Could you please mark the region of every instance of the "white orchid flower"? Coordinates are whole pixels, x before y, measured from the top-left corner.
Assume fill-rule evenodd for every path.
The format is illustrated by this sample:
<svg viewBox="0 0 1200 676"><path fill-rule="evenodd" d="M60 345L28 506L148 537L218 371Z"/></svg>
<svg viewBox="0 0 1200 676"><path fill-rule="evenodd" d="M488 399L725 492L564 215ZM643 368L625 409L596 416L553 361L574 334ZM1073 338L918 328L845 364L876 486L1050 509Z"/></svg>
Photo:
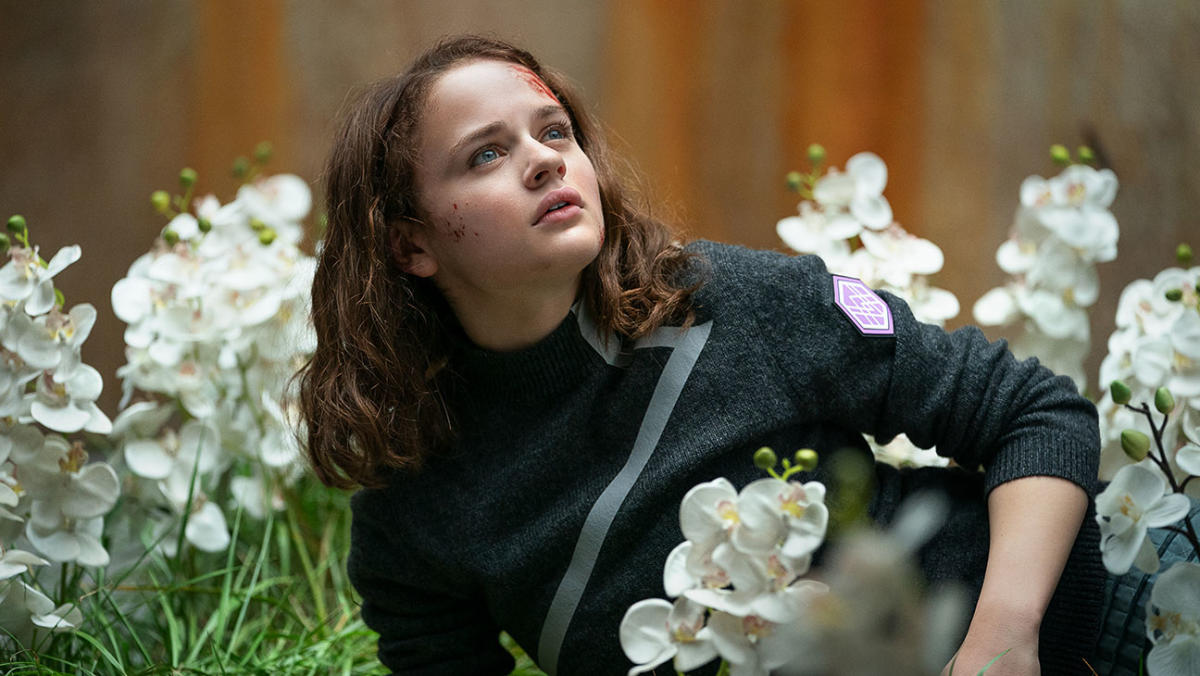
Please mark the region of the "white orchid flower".
<svg viewBox="0 0 1200 676"><path fill-rule="evenodd" d="M57 432L71 433L83 430L100 434L106 434L111 431L111 422L95 403L102 390L103 381L98 371L87 364L79 364L65 381L60 381L49 372L37 380L36 393L30 396L30 414L34 420Z"/></svg>
<svg viewBox="0 0 1200 676"><path fill-rule="evenodd" d="M171 416L173 412L172 408L168 405L152 401L140 401L132 404L122 410L114 420L111 435L118 439L133 439L156 436Z"/></svg>
<svg viewBox="0 0 1200 676"><path fill-rule="evenodd" d="M1159 472L1141 465L1129 465L1120 469L1108 487L1095 498L1096 518L1100 527L1102 560L1109 572L1117 575L1124 574L1133 565L1148 573L1156 573L1159 563L1158 555L1147 535L1148 528L1166 526L1185 516L1188 512L1190 504L1186 496L1172 493L1165 494L1166 480Z"/></svg>
<svg viewBox="0 0 1200 676"><path fill-rule="evenodd" d="M1116 255L1116 246L1119 230L1115 219L1108 209L1114 198L1118 187L1115 174L1109 169L1098 170L1082 165L1073 165L1064 169L1059 175L1048 180L1031 177L1021 186L1021 205L1033 211L1033 217L1048 230L1067 244L1078 250L1087 262L1102 262L1112 260Z"/></svg>
<svg viewBox="0 0 1200 676"><path fill-rule="evenodd" d="M47 566L49 562L31 553L16 549L9 549L0 554L0 581L6 580L31 570L33 566Z"/></svg>
<svg viewBox="0 0 1200 676"><path fill-rule="evenodd" d="M0 518L19 521L25 520L7 509L14 508L19 504L21 495L25 489L16 478L16 467L12 459L18 458L29 459L35 457L37 450L41 448L44 442L42 435L36 428L28 425L12 424L0 434Z"/></svg>
<svg viewBox="0 0 1200 676"><path fill-rule="evenodd" d="M1095 303L1099 295L1099 281L1095 266L1080 259L1075 250L1055 239L1046 241L1039 249L1031 266L1025 273L1025 283L1032 287L1057 293L1063 296L1065 302L1081 307L1089 307Z"/></svg>
<svg viewBox="0 0 1200 676"><path fill-rule="evenodd" d="M999 267L1005 272L1012 275L1022 275L1029 271L1038 259L1039 248L1036 243L1014 237L1011 237L999 246L996 255L996 260Z"/></svg>
<svg viewBox="0 0 1200 676"><path fill-rule="evenodd" d="M205 421L193 419L185 423L177 434L172 428L163 429L160 435L154 438L135 438L127 440L124 445L125 462L133 473L143 478L159 480L176 473L181 479L189 479L194 469L198 477L208 476L225 463L219 432L213 425ZM146 410L146 415L157 417L161 412ZM180 498L180 505L185 498Z"/></svg>
<svg viewBox="0 0 1200 676"><path fill-rule="evenodd" d="M52 560L59 562L75 562L87 566L104 567L110 562L110 556L100 541L103 531L103 517L87 519L69 519L62 517L61 511L54 509L54 505L41 501L35 501L30 519L26 524L25 535L34 546Z"/></svg>
<svg viewBox="0 0 1200 676"><path fill-rule="evenodd" d="M38 317L24 327L24 331L17 339L17 354L30 366L43 370L54 369L55 379L61 382L73 376L76 368L80 365L80 350L96 321L97 313L93 306L87 303L74 306L67 315L54 308L46 315Z"/></svg>
<svg viewBox="0 0 1200 676"><path fill-rule="evenodd" d="M202 551L211 552L224 551L229 545L231 538L223 512L215 503L205 501L194 509L188 520L185 530L185 538L193 545Z"/></svg>
<svg viewBox="0 0 1200 676"><path fill-rule="evenodd" d="M111 466L103 462L87 463L87 454L79 444L71 445L59 435L49 435L35 456L20 464L23 487L31 495L30 514L24 534L38 550L54 561L77 561L85 565L101 566L108 564L108 554L101 545L102 517L112 509L120 494L120 481Z"/></svg>
<svg viewBox="0 0 1200 676"><path fill-rule="evenodd" d="M36 249L14 247L9 249L10 260L0 270L0 299L16 302L25 301L24 310L31 316L43 315L54 306L55 300L53 277L81 257L81 248L75 244L60 249L43 268Z"/></svg>
<svg viewBox="0 0 1200 676"><path fill-rule="evenodd" d="M882 195L887 182L887 167L880 157L870 152L861 152L847 160L845 173L831 172L817 181L813 189L814 199L822 206L847 210L857 220L869 229L878 230L885 228L892 223L892 211L889 203Z"/></svg>
<svg viewBox="0 0 1200 676"><path fill-rule="evenodd" d="M717 543L726 539L740 524L740 518L737 507L737 492L729 481L723 478L696 485L685 494L680 506L680 525L684 537L702 549L711 550Z"/></svg>
<svg viewBox="0 0 1200 676"><path fill-rule="evenodd" d="M812 202L804 201L799 206L799 215L781 219L776 226L776 231L781 240L789 247L798 252L819 255L831 268L850 254L848 240L862 232L862 224L847 214L827 214L816 209Z"/></svg>
<svg viewBox="0 0 1200 676"><path fill-rule="evenodd" d="M19 580L11 580L5 584L0 582L0 626L4 631L0 633L0 645L6 644L10 633L20 645L29 646L32 642L36 626L46 628L56 633L76 628L82 624L82 613L72 605L66 604L56 607L50 599L32 587Z"/></svg>
<svg viewBox="0 0 1200 676"><path fill-rule="evenodd" d="M188 514L188 519L184 534L185 541L199 550L209 552L217 552L225 550L231 542L231 538L224 515L219 507L207 499L203 493L197 493ZM182 522L182 514L178 512L159 512L152 513L153 536L157 543L157 547L165 556L174 557L178 551L179 526Z"/></svg>
<svg viewBox="0 0 1200 676"><path fill-rule="evenodd" d="M777 551L768 555L755 555L739 552L727 543L723 543L715 549L713 560L723 570L727 570L733 587L726 589L703 587L684 590L684 596L707 607L741 617L753 615L774 623L791 622L797 618L804 600L812 593L826 590L825 584L809 580L796 579L808 571L810 560L808 556L795 560L788 560Z"/></svg>
<svg viewBox="0 0 1200 676"><path fill-rule="evenodd" d="M1147 636L1153 644L1146 661L1148 672L1157 676L1181 676L1200 673L1200 564L1189 562L1176 562L1158 577L1151 591L1151 598L1148 602L1146 628Z"/></svg>
<svg viewBox="0 0 1200 676"><path fill-rule="evenodd" d="M292 245L299 241L303 234L299 222L309 214L312 203L311 191L304 180L294 175L286 174L278 174L244 185L239 189L236 201L242 205L248 217L258 219L276 231L278 237L277 242Z"/></svg>
<svg viewBox="0 0 1200 676"><path fill-rule="evenodd" d="M710 632L705 626L705 607L681 598L672 603L659 599L649 599L637 602L626 611L619 628L619 639L626 656L636 665L628 671L629 676L653 671L656 667L670 660L677 671L684 672L693 670L715 659L718 653L710 641Z"/></svg>
<svg viewBox="0 0 1200 676"><path fill-rule="evenodd" d="M977 300L972 309L973 316L978 323L984 326L994 326L1008 324L1017 320L1021 315L1020 311L1013 293L1008 287L997 287L990 290Z"/></svg>
<svg viewBox="0 0 1200 676"><path fill-rule="evenodd" d="M286 506L282 494L272 478L261 473L256 472L250 476L235 476L230 479L230 491L236 503L241 507L252 517L259 520L265 519L270 511L278 512L283 510Z"/></svg>
<svg viewBox="0 0 1200 676"><path fill-rule="evenodd" d="M738 497L744 536L732 542L741 551L770 553L778 543L783 558L789 565L808 558L823 542L828 521L828 511L824 503L825 487L819 482L800 483L795 481L786 482L774 477L754 481L746 486Z"/></svg>
<svg viewBox="0 0 1200 676"><path fill-rule="evenodd" d="M172 231L182 240L192 240L201 234L197 218L191 214L187 213L180 213L173 217L166 227Z"/></svg>
<svg viewBox="0 0 1200 676"><path fill-rule="evenodd" d="M943 326L945 322L959 314L960 308L958 299L952 292L929 285L926 278L922 276L915 276L909 288L884 288L905 300L918 321Z"/></svg>
<svg viewBox="0 0 1200 676"><path fill-rule="evenodd" d="M730 676L769 676L771 671L787 664L798 654L812 654L808 647L812 640L805 634L803 622L774 623L754 615L742 617L718 611L711 614L708 624L712 642L720 656L730 664ZM813 591L814 596L823 593ZM811 602L807 597L803 602Z"/></svg>
<svg viewBox="0 0 1200 676"><path fill-rule="evenodd" d="M912 235L896 224L879 231L864 231L860 236L865 249L878 259L899 267L911 275L929 275L940 271L944 264L944 254L938 246L929 240Z"/></svg>
<svg viewBox="0 0 1200 676"><path fill-rule="evenodd" d="M1187 443L1177 451L1175 459L1178 466L1192 476L1200 476L1200 444L1194 443Z"/></svg>

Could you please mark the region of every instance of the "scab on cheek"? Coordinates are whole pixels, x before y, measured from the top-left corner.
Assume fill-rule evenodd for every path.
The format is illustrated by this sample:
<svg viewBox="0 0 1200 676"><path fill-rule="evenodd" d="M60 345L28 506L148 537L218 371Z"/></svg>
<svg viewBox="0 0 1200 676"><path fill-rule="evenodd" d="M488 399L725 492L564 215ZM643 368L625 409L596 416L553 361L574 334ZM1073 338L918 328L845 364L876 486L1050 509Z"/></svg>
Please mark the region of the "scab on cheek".
<svg viewBox="0 0 1200 676"><path fill-rule="evenodd" d="M543 80L532 71L526 67L518 65L511 65L510 70L515 73L517 77L524 81L538 93L547 97L555 103L561 103L557 97L549 87L545 84Z"/></svg>

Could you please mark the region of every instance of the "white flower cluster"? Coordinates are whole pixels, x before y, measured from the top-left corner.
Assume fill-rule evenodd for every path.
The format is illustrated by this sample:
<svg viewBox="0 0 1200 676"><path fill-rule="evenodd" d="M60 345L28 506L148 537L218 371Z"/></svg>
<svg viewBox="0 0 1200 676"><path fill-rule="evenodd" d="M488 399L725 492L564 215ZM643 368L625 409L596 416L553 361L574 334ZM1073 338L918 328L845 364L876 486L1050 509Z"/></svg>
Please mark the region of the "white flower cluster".
<svg viewBox="0 0 1200 676"><path fill-rule="evenodd" d="M959 589L945 588L923 603L912 556L945 520L945 502L931 497L906 502L896 516L891 532L862 531L851 535L834 551L825 583L802 578L809 570L812 555L823 542L828 519L824 486L817 482L801 483L772 478L751 482L739 494L726 479L696 485L681 501L680 522L686 541L670 552L664 571L665 592L676 600L650 599L637 602L624 615L619 634L624 653L635 664L628 675L650 672L672 658L675 670L685 673L719 657L727 662L732 676L801 675L874 673L932 673L940 669L958 644L966 608Z"/></svg>
<svg viewBox="0 0 1200 676"><path fill-rule="evenodd" d="M1187 495L1200 496L1200 362L1200 266L1189 269L1173 268L1162 271L1153 281L1139 279L1126 287L1119 301L1116 320L1117 328L1108 341L1109 353L1101 365L1101 381L1112 384L1099 404L1102 442L1101 476L1112 481L1096 498L1096 518L1100 526L1102 559L1108 571L1119 576L1135 566L1150 575L1159 571L1160 557L1147 532L1151 528L1175 528L1200 555L1200 536L1186 520L1191 506ZM1153 645L1145 663L1150 673L1167 675L1200 673L1200 564L1178 560L1159 576L1152 587L1145 632ZM1156 421L1147 402L1152 400L1161 417Z"/></svg>
<svg viewBox="0 0 1200 676"><path fill-rule="evenodd" d="M893 220L893 212L883 193L887 180L887 168L881 158L871 152L862 152L848 159L844 173L832 168L812 185L812 199L799 203L799 215L781 219L776 226L777 234L788 247L798 252L820 255L831 273L858 278L871 287L888 291L905 300L918 320L940 326L959 313L959 302L953 293L931 285L928 276L942 270L945 256L939 246L928 240L914 236ZM868 438L878 459L897 466L945 466L948 462L933 450L916 447L902 434L883 446Z"/></svg>
<svg viewBox="0 0 1200 676"><path fill-rule="evenodd" d="M1147 673L1157 676L1183 676L1200 673L1200 564L1185 562L1177 562L1159 576L1151 590L1146 627L1147 635L1153 645L1146 659Z"/></svg>
<svg viewBox="0 0 1200 676"><path fill-rule="evenodd" d="M17 243L8 249L9 260L0 270L0 528L0 644L7 642L9 634L27 645L36 627L58 632L78 627L83 615L74 604L56 605L40 591L16 577L34 568L60 562L105 567L110 557L100 540L104 517L117 502L121 486L113 468L105 462L90 462L81 444L68 441L63 435L84 431L106 434L112 424L94 403L104 384L97 370L81 361L81 347L96 320L96 310L84 303L64 313L52 277L81 257L79 246L64 247L47 264L30 244L23 219L15 217L8 223ZM20 547L33 547L42 557ZM38 425L53 431L45 435Z"/></svg>
<svg viewBox="0 0 1200 676"><path fill-rule="evenodd" d="M987 292L973 306L974 319L983 326L1024 322L1024 333L1013 342L1012 349L1020 357L1034 356L1055 372L1070 376L1082 391L1087 383L1082 364L1091 344L1087 310L1099 297L1099 281L1094 264L1113 260L1117 256L1118 225L1109 208L1118 190L1117 178L1112 171L1075 163L1050 180L1037 176L1027 177L1020 187L1020 203L1009 239L999 247L996 258L1001 269L1013 276L1010 282Z"/></svg>
<svg viewBox="0 0 1200 676"><path fill-rule="evenodd" d="M1189 269L1171 268L1164 270L1152 280L1136 280L1125 288L1120 296L1115 321L1117 327L1108 340L1108 353L1100 367L1100 384L1106 388L1113 380L1120 380L1130 387L1133 401L1153 401L1156 388L1166 386L1179 401L1162 433L1167 459L1177 480L1200 474L1200 287L1200 265ZM1100 478L1112 481L1117 470L1131 462L1122 451L1120 437L1123 430L1133 428L1150 434L1146 418L1112 402L1111 392L1107 392L1098 404L1102 439ZM1188 493L1200 498L1200 481L1193 481ZM1178 293L1177 301L1167 298Z"/></svg>
<svg viewBox="0 0 1200 676"><path fill-rule="evenodd" d="M845 173L832 168L812 186L812 200L803 200L798 207L800 215L782 219L776 226L777 233L787 246L799 252L820 255L831 273L859 278L872 288L887 290L905 300L919 320L940 325L959 313L959 304L953 293L931 286L927 277L943 269L944 253L935 243L910 234L894 221L890 204L882 194L887 182L887 167L874 153L862 152L847 160ZM854 247L855 238L862 244Z"/></svg>
<svg viewBox="0 0 1200 676"><path fill-rule="evenodd" d="M1190 504L1187 496L1170 488L1162 470L1140 463L1122 467L1108 486L1095 500L1096 516L1101 532L1101 552L1104 565L1113 575L1122 575L1134 566L1149 574L1157 573L1161 564L1158 553L1147 533L1149 528L1175 527L1189 539L1200 554L1195 531L1189 524L1180 529L1177 523L1189 516ZM1200 564L1177 560L1154 580L1147 609L1146 634L1153 645L1145 662L1149 673L1158 676L1170 676L1200 673ZM1200 466L1200 449L1192 445L1190 460Z"/></svg>
<svg viewBox="0 0 1200 676"><path fill-rule="evenodd" d="M298 248L303 232L300 222L311 208L311 192L302 179L291 175L277 175L242 185L235 200L222 206L213 195L198 200L194 212L175 215L152 251L139 257L112 290L113 311L129 325L125 333L127 362L120 370L127 400L135 389L178 400L186 421L177 429L171 422L174 406L165 402L138 402L120 413L114 428L129 469L144 481L139 496L162 507L160 529L178 528L182 514L188 516L184 536L193 546L206 551L222 551L231 540L222 507L209 497L226 475L235 502L257 519L282 503L278 490L302 474L295 421L282 403L288 379L316 347L309 317L311 284L316 261ZM174 535L161 540L168 553L174 549Z"/></svg>
<svg viewBox="0 0 1200 676"><path fill-rule="evenodd" d="M664 572L664 586L668 596L677 597L673 604L661 599L642 600L629 608L620 627L620 641L627 656L637 664L628 674L644 673L673 658L676 671L690 671L720 656L731 664L734 674L766 674L790 661L803 634L798 634L799 620L814 597L827 591L824 584L799 578L808 571L812 555L823 541L828 520L824 486L818 482L800 483L771 478L754 481L738 493L728 481L722 478L695 486L682 500L679 519L686 540L669 554Z"/></svg>

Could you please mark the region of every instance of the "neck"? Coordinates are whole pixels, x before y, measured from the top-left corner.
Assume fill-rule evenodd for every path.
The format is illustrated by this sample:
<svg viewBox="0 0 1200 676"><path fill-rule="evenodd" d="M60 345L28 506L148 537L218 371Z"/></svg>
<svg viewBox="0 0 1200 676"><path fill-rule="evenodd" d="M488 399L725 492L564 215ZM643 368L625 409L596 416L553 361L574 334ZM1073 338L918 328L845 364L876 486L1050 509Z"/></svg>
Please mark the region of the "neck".
<svg viewBox="0 0 1200 676"><path fill-rule="evenodd" d="M513 294L497 294L480 297L449 298L453 310L468 337L478 346L490 350L504 352L518 350L531 346L549 335L564 319L574 304L579 284L577 279L571 286L553 290L525 291Z"/></svg>

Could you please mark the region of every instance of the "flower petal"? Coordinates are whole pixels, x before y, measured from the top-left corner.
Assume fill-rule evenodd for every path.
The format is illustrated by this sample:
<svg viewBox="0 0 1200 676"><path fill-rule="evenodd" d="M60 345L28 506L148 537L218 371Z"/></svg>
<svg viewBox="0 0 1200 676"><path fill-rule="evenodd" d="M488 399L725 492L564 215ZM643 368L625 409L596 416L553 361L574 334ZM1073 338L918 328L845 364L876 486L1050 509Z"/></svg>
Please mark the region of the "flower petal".
<svg viewBox="0 0 1200 676"><path fill-rule="evenodd" d="M213 503L207 501L202 507L191 515L185 529L185 538L201 551L216 552L224 550L228 545L231 539L224 516L219 507Z"/></svg>
<svg viewBox="0 0 1200 676"><path fill-rule="evenodd" d="M633 604L626 612L620 624L619 638L623 651L631 661L648 669L663 663L674 656L675 651L667 632L667 620L673 606L670 602L662 599L646 599Z"/></svg>

